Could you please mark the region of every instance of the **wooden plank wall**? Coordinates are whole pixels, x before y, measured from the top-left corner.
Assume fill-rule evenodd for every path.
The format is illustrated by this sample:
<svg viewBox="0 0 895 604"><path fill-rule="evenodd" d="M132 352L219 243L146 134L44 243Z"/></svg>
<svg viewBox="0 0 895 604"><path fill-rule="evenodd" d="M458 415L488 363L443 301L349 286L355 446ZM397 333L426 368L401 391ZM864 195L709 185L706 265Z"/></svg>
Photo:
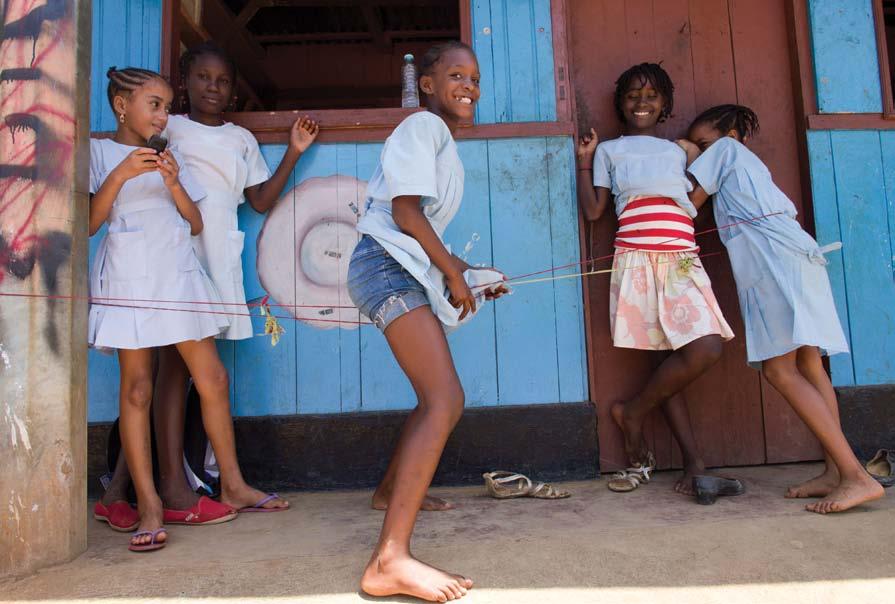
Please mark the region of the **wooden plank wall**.
<svg viewBox="0 0 895 604"><path fill-rule="evenodd" d="M831 358L832 381L839 386L895 383L895 315L892 302L895 298L895 131L836 131L814 130L807 133L816 228L819 241L843 241L842 254L831 255L829 270L839 313L850 341L851 354ZM809 8L819 111L823 113L880 113L882 105L871 0L809 0Z"/></svg>
<svg viewBox="0 0 895 604"><path fill-rule="evenodd" d="M476 123L556 121L556 104L550 0L472 0L472 41L479 60L482 79L482 97L477 110Z"/></svg>
<svg viewBox="0 0 895 604"><path fill-rule="evenodd" d="M572 185L573 171L571 140L565 137L462 141L459 146L467 172L464 204L445 235L455 250L463 250L476 232L479 236L468 256L470 262L498 266L512 276L574 262L579 258L577 214ZM413 392L390 353L382 335L374 328L320 330L304 323L284 320L286 333L275 348L262 337L219 346L232 378L234 412L239 415L257 415L367 411L409 408L416 404ZM587 398L581 286L577 278L520 286L511 297L487 306L474 321L449 337L469 406L578 402ZM287 188L310 178L338 173L368 179L378 160L381 144L346 144L314 146L300 161ZM102 421L117 416L117 366L113 358L93 353L90 368L90 421ZM266 218L243 205L239 219L248 241L242 258L248 297L257 299L265 294L257 275L255 242ZM266 144L262 149L269 164L275 167L285 147ZM255 319L256 333L263 332L263 321Z"/></svg>
<svg viewBox="0 0 895 604"><path fill-rule="evenodd" d="M809 17L811 26L818 108L823 113L881 112L882 105L878 62L872 5L872 0L809 0Z"/></svg>
<svg viewBox="0 0 895 604"><path fill-rule="evenodd" d="M661 61L676 85L674 114L661 128L661 135L671 139L681 136L697 113L716 104L738 102L753 107L760 117L763 129L750 146L770 166L776 183L802 208L800 170L784 5L777 0L670 0L570 0L573 71L580 129L595 126L602 141L618 136L621 128L611 103L616 79L626 68L643 61ZM725 344L722 361L685 391L696 434L709 465L740 465L817 458L817 443L781 397L745 361L745 338L734 283L727 258L723 254L703 259L719 303L738 337ZM628 398L640 389L652 366L647 354L612 347L608 326L608 279L597 277L588 280L593 355L591 391L598 408L602 470L625 464L621 436L608 413L610 403ZM663 467L678 466L681 458L661 415L655 413L646 434ZM611 254L616 221L610 216L596 224L593 256ZM710 254L724 250L716 233L699 236L702 253ZM714 226L710 212L703 212L696 224L699 232Z"/></svg>
<svg viewBox="0 0 895 604"><path fill-rule="evenodd" d="M121 68L130 66L158 70L160 58L161 12L162 0L93 0L90 123L92 131L115 130L115 118L108 103L106 92L108 81L105 74L110 66Z"/></svg>
<svg viewBox="0 0 895 604"><path fill-rule="evenodd" d="M842 240L842 254L834 256L829 268L840 316L845 324L852 351L850 355L838 355L830 359L835 385L869 385L895 382L895 244L895 131L810 131L808 137L814 202L818 236L829 241Z"/></svg>

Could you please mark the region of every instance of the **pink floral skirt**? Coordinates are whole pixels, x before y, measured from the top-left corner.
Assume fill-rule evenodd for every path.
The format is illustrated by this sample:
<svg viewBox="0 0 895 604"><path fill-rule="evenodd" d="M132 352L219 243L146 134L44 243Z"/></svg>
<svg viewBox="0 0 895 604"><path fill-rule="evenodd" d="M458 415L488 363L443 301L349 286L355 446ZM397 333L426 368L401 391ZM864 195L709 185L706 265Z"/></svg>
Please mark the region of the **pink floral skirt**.
<svg viewBox="0 0 895 604"><path fill-rule="evenodd" d="M675 350L703 336L718 334L725 340L733 339L734 334L724 318L711 287L711 282L696 252L654 252L617 248L610 285L610 319L613 342L616 347L650 350Z"/></svg>

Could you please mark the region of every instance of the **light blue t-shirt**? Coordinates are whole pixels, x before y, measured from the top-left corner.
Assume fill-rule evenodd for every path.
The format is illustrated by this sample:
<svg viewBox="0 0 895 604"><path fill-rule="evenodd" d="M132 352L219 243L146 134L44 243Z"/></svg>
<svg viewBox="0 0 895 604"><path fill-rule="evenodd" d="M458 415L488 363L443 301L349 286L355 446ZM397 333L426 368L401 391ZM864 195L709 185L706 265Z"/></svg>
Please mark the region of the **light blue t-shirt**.
<svg viewBox="0 0 895 604"><path fill-rule="evenodd" d="M625 136L600 143L597 148L593 164L594 185L610 189L615 198L616 215L621 215L631 197L652 195L667 197L673 200L693 218L698 213L686 194L693 189L685 173L686 167L686 153L675 143L658 137L637 135Z"/></svg>
<svg viewBox="0 0 895 604"><path fill-rule="evenodd" d="M380 157L380 162L369 182L366 193L365 211L356 228L359 232L373 237L416 279L426 288L432 311L446 327L455 327L458 323L459 311L451 306L444 295L444 276L431 261L417 240L401 231L392 218L392 199L401 196L421 196L422 211L440 238L460 206L464 185L464 169L454 140L445 122L434 113L423 111L414 114L402 121L386 141Z"/></svg>

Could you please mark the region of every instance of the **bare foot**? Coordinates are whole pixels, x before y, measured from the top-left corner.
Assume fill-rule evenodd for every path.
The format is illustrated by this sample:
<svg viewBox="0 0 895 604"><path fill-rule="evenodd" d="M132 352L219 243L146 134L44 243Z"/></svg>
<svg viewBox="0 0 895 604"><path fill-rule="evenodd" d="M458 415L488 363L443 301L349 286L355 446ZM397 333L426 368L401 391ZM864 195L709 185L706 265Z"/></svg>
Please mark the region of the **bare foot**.
<svg viewBox="0 0 895 604"><path fill-rule="evenodd" d="M434 496L426 495L420 507L421 511L445 511L455 509L453 504L443 499ZM387 510L389 494L382 494L377 490L373 495L371 505L372 509L383 511Z"/></svg>
<svg viewBox="0 0 895 604"><path fill-rule="evenodd" d="M244 483L239 487L222 488L222 492L220 498L221 503L227 504L238 510L245 507L251 507L268 497L268 494L253 488ZM267 502L260 507L265 509L289 508L289 502L282 498L276 497Z"/></svg>
<svg viewBox="0 0 895 604"><path fill-rule="evenodd" d="M621 429L623 433L625 450L631 464L639 463L644 464L647 462L648 453L646 445L642 435L642 422L625 416L625 405L622 403L614 403L610 409L610 413L614 420Z"/></svg>
<svg viewBox="0 0 895 604"><path fill-rule="evenodd" d="M473 585L472 581L462 576L445 572L421 562L409 555L388 558L382 554L374 554L361 579L361 589L370 596L379 597L398 595L406 595L433 602L445 602L463 597Z"/></svg>
<svg viewBox="0 0 895 604"><path fill-rule="evenodd" d="M691 496L695 494L692 484L694 475L707 475L704 463L700 461L685 465L683 475L675 484L674 488L675 492L685 495Z"/></svg>
<svg viewBox="0 0 895 604"><path fill-rule="evenodd" d="M866 502L881 498L885 495L883 487L868 475L864 474L861 478L850 480L842 480L839 485L831 493L821 500L806 506L806 510L821 514L841 512Z"/></svg>
<svg viewBox="0 0 895 604"><path fill-rule="evenodd" d="M144 531L149 533L163 527L163 510L160 498L154 501L139 504L140 522L136 532L130 541L131 545L145 545L151 543L153 539L150 534L139 534ZM156 543L161 543L166 541L167 537L167 532L163 530L156 535L155 539Z"/></svg>
<svg viewBox="0 0 895 604"><path fill-rule="evenodd" d="M164 485L159 487L159 494L166 509L177 510L186 510L190 509L198 503L199 497L195 492L191 491L187 485L176 488L165 488Z"/></svg>
<svg viewBox="0 0 895 604"><path fill-rule="evenodd" d="M835 467L828 467L822 474L800 484L789 487L785 494L785 498L798 498L827 497L836 487L840 481L839 474Z"/></svg>

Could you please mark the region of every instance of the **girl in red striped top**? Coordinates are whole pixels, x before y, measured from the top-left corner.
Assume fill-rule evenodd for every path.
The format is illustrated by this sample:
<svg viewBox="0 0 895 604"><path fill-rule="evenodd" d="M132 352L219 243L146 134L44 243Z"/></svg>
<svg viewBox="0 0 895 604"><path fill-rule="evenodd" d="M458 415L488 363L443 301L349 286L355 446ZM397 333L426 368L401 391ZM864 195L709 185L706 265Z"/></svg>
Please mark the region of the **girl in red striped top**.
<svg viewBox="0 0 895 604"><path fill-rule="evenodd" d="M615 241L616 251L610 285L610 319L613 342L617 347L656 351L673 351L666 355L636 397L612 407L612 415L624 433L625 447L631 467L608 482L611 490L628 491L647 481L656 461L646 446L641 432L645 418L655 407L661 407L681 448L686 472L676 486L677 492L692 493L692 477L706 472L692 433L689 415L681 391L719 360L722 341L734 337L712 292L710 279L699 263L693 223L697 211L687 196L692 187L686 175L686 154L676 143L657 137L657 125L672 113L674 87L667 73L658 64L642 63L623 73L616 83L615 110L626 129L625 136L598 144L595 130L582 137L578 147L578 198L588 221L596 221L603 215L613 196L619 227Z"/></svg>

